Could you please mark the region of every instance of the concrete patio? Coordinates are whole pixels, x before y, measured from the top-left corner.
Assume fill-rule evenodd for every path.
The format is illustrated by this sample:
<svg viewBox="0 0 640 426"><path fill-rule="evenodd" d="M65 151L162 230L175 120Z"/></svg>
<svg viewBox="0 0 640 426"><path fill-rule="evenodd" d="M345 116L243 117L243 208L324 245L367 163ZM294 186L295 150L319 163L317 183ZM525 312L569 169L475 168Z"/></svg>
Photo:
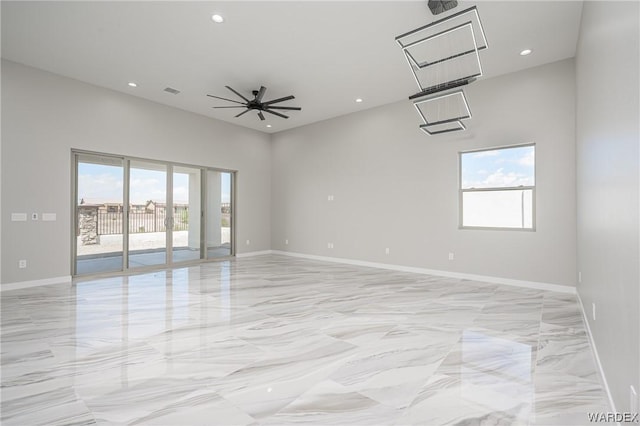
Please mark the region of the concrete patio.
<svg viewBox="0 0 640 426"><path fill-rule="evenodd" d="M117 271L122 270L123 256L122 258L123 234L100 235L100 244L88 245L82 245L79 236L77 242L77 265L76 274L81 275ZM134 268L153 265L166 264L165 232L157 232L155 233L142 233L130 234L129 247L129 268ZM172 262L176 263L196 260L200 259L200 250L188 248L188 231L178 231L173 233L173 245ZM231 255L230 238L230 227L221 227L222 243L218 246L209 246L206 254L209 259L227 256Z"/></svg>

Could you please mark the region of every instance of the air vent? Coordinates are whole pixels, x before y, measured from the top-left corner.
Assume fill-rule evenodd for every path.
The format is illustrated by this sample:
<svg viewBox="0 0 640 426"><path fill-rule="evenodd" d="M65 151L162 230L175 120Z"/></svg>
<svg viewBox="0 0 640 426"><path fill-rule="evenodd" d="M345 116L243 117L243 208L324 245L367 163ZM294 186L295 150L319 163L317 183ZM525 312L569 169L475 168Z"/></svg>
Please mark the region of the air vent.
<svg viewBox="0 0 640 426"><path fill-rule="evenodd" d="M166 92L175 95L180 93L180 91L176 89L169 87L167 87L163 90Z"/></svg>

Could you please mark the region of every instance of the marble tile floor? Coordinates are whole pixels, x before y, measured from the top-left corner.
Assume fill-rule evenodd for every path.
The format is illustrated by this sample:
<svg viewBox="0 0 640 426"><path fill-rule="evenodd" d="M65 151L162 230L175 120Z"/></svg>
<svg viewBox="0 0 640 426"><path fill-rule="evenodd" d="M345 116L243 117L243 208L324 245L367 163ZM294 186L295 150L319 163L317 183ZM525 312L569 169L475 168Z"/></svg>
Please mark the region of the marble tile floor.
<svg viewBox="0 0 640 426"><path fill-rule="evenodd" d="M175 425L367 425L547 425L588 424L587 412L608 410L577 301L572 295L447 278L299 259L277 255L264 255L151 273L1 292L1 423L5 425L148 424Z"/></svg>

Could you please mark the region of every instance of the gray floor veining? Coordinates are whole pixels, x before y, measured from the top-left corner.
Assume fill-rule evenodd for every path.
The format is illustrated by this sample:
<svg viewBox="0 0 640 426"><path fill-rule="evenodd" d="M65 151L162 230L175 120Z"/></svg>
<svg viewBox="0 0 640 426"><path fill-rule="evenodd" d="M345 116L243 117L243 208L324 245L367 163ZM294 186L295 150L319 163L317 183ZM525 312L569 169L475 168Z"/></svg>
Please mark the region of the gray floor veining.
<svg viewBox="0 0 640 426"><path fill-rule="evenodd" d="M272 254L143 274L3 292L1 296L2 425L70 424L257 425L315 424L364 425L522 424L588 424L587 412L607 411L607 404L575 296L500 285L306 260Z"/></svg>

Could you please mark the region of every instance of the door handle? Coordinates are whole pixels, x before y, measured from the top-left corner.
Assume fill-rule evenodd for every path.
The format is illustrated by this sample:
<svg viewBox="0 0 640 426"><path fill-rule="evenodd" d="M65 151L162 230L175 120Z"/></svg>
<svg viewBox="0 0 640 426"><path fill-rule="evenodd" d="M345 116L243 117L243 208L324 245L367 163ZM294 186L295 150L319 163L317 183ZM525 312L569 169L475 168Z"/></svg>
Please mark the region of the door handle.
<svg viewBox="0 0 640 426"><path fill-rule="evenodd" d="M164 222L164 224L165 228L169 228L173 229L175 221L174 223L174 217L165 217Z"/></svg>

